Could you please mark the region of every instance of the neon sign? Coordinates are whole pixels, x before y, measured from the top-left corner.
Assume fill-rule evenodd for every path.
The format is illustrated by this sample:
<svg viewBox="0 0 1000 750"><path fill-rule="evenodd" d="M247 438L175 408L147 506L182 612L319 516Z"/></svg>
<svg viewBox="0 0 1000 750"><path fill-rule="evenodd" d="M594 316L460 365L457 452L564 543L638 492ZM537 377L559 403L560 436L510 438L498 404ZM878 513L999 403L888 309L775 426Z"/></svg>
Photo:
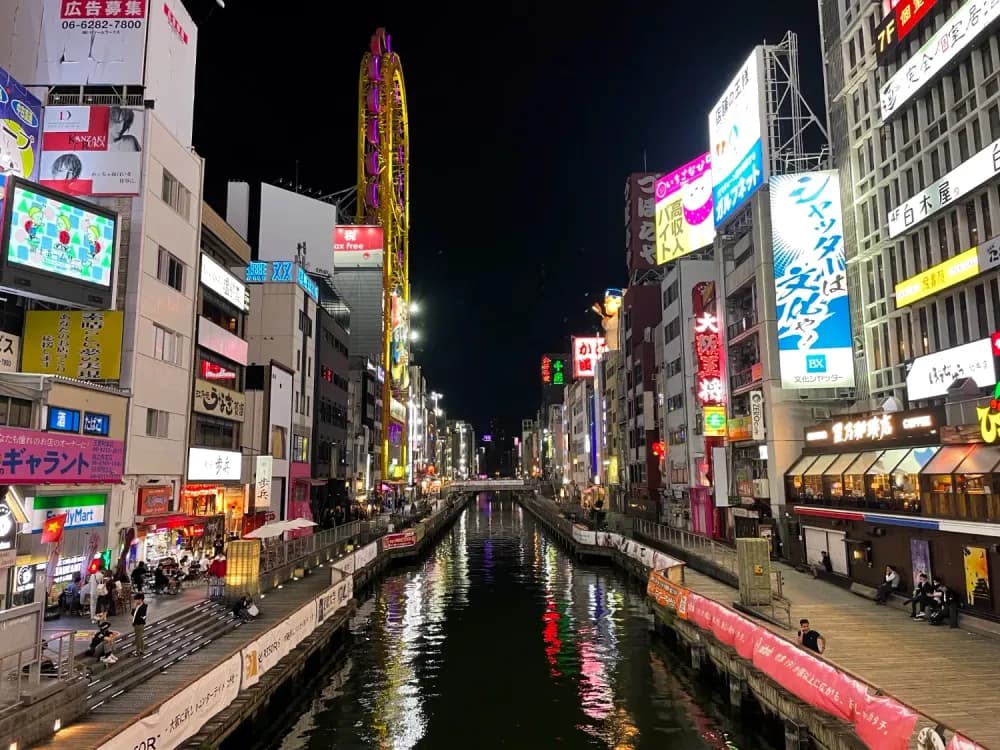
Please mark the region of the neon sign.
<svg viewBox="0 0 1000 750"><path fill-rule="evenodd" d="M695 352L698 365L696 391L699 402L703 405L717 405L723 403L725 390L722 378L721 355L721 343L718 318L712 312L702 312L695 320Z"/></svg>
<svg viewBox="0 0 1000 750"><path fill-rule="evenodd" d="M580 378L595 377L597 363L602 355L607 351L606 341L604 337L573 337L572 341L573 353L573 378Z"/></svg>
<svg viewBox="0 0 1000 750"><path fill-rule="evenodd" d="M980 424L981 436L985 443L991 444L997 441L1000 431L1000 383L994 388L994 393L989 406L985 407L976 407L978 420Z"/></svg>
<svg viewBox="0 0 1000 750"><path fill-rule="evenodd" d="M548 385L565 385L565 360L548 355L542 357L541 367L542 383Z"/></svg>

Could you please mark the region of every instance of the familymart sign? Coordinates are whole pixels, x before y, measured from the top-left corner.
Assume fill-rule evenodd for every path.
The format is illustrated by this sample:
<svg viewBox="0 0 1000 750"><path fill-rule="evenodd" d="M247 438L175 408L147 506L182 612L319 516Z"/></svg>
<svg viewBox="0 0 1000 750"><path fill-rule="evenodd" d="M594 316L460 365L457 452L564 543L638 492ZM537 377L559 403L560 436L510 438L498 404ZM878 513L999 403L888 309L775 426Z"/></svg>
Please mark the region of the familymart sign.
<svg viewBox="0 0 1000 750"><path fill-rule="evenodd" d="M77 494L78 495L42 496L33 498L32 515L32 533L41 533L44 523L49 517L67 514L66 529L100 526L104 525L106 494Z"/></svg>

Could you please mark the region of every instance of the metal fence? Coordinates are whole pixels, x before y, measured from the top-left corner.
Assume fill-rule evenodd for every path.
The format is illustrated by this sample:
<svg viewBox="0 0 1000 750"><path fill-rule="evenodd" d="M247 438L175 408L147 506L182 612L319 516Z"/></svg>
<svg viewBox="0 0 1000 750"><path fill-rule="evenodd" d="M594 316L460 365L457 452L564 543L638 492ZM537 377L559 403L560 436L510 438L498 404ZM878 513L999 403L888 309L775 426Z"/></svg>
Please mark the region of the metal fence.
<svg viewBox="0 0 1000 750"><path fill-rule="evenodd" d="M635 519L635 531L650 538L673 545L712 562L720 568L735 575L738 575L735 550L706 537L653 522Z"/></svg>
<svg viewBox="0 0 1000 750"><path fill-rule="evenodd" d="M41 682L53 680L69 681L81 676L77 669L74 653L76 630L47 633L42 648L37 651L33 648L12 650L6 649L0 653L0 716L18 707L25 692L38 687Z"/></svg>
<svg viewBox="0 0 1000 750"><path fill-rule="evenodd" d="M349 523L294 539L282 541L265 541L261 549L261 558L260 573L264 574L310 556L326 548L358 536L376 525L361 521L354 521Z"/></svg>

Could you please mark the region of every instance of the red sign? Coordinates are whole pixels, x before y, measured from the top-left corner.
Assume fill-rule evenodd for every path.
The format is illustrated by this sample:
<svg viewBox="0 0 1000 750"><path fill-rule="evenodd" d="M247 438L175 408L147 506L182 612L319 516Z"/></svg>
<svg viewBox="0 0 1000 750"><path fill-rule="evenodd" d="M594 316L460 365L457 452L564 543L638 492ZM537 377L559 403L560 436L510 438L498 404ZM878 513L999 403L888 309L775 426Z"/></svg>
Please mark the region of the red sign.
<svg viewBox="0 0 1000 750"><path fill-rule="evenodd" d="M995 356L1000 356L1000 332L994 332L991 336L993 351Z"/></svg>
<svg viewBox="0 0 1000 750"><path fill-rule="evenodd" d="M60 11L61 19L144 19L146 15L146 0L119 1L111 0L62 0Z"/></svg>
<svg viewBox="0 0 1000 750"><path fill-rule="evenodd" d="M200 367L201 375L203 379L210 381L235 380L237 376L235 372L209 361L202 360Z"/></svg>
<svg viewBox="0 0 1000 750"><path fill-rule="evenodd" d="M552 380L551 363L552 365L551 358L547 356L543 356L541 365L542 379L543 384L550 384Z"/></svg>
<svg viewBox="0 0 1000 750"><path fill-rule="evenodd" d="M68 516L67 512L62 514L50 517L45 521L42 532L41 539L41 543L58 543L61 539Z"/></svg>
<svg viewBox="0 0 1000 750"><path fill-rule="evenodd" d="M335 227L334 234L333 247L335 252L371 252L380 251L384 248L383 239L383 230L381 226L359 225L342 225Z"/></svg>
<svg viewBox="0 0 1000 750"><path fill-rule="evenodd" d="M606 339L602 337L572 337L573 378L591 378L595 376L598 359L607 351Z"/></svg>
<svg viewBox="0 0 1000 750"><path fill-rule="evenodd" d="M382 539L384 550L388 550L413 546L416 542L415 533L413 529L398 533L385 535Z"/></svg>
<svg viewBox="0 0 1000 750"><path fill-rule="evenodd" d="M146 487L140 488L138 492L138 514L143 516L152 515L159 515L166 514L171 512L171 504L173 492L171 486L165 486Z"/></svg>
<svg viewBox="0 0 1000 750"><path fill-rule="evenodd" d="M651 448L653 455L660 459L664 458L666 454L666 446L664 441L657 441L652 443Z"/></svg>
<svg viewBox="0 0 1000 750"><path fill-rule="evenodd" d="M702 405L717 405L723 402L725 389L723 383L721 362L722 354L719 322L714 313L706 311L695 319L695 350L697 362L697 398Z"/></svg>
<svg viewBox="0 0 1000 750"><path fill-rule="evenodd" d="M183 27L180 21L173 12L168 3L163 2L163 12L167 21L174 33L183 44L188 44L189 38L187 31Z"/></svg>
<svg viewBox="0 0 1000 750"><path fill-rule="evenodd" d="M0 484L25 484L118 483L122 478L124 459L124 441L12 428L0 428Z"/></svg>
<svg viewBox="0 0 1000 750"><path fill-rule="evenodd" d="M901 40L907 36L936 4L937 0L903 0L895 6L894 10L897 23L897 39Z"/></svg>

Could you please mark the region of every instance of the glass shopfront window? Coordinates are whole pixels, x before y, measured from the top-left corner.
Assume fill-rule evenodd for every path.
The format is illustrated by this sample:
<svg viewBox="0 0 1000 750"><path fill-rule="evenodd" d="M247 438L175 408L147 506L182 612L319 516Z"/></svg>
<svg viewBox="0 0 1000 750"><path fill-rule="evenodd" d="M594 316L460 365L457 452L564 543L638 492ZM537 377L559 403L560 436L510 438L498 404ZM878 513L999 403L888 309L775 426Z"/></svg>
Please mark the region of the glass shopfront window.
<svg viewBox="0 0 1000 750"><path fill-rule="evenodd" d="M823 478L823 485L824 495L831 498L839 498L843 496L843 475L846 469L858 458L859 454L856 453L840 454L824 473Z"/></svg>
<svg viewBox="0 0 1000 750"><path fill-rule="evenodd" d="M917 513L921 512L921 482L920 475L922 471L940 453L940 448L932 446L912 449L899 463L892 472L891 478L893 490L893 501L895 509Z"/></svg>
<svg viewBox="0 0 1000 750"><path fill-rule="evenodd" d="M957 518L971 521L990 522L1000 519L1000 499L994 490L1000 487L1000 477L995 473L1000 460L1000 446L977 445L955 470L955 513Z"/></svg>
<svg viewBox="0 0 1000 750"><path fill-rule="evenodd" d="M877 507L887 509L892 508L894 504L894 486L892 480L893 472L906 456L911 453L911 449L905 448L884 451L867 471L868 492ZM917 465L917 472L921 468Z"/></svg>
<svg viewBox="0 0 1000 750"><path fill-rule="evenodd" d="M866 474L882 453L881 451L871 451L860 454L854 462L844 470L843 481L843 496L864 505L867 492L866 483Z"/></svg>
<svg viewBox="0 0 1000 750"><path fill-rule="evenodd" d="M943 447L923 468L920 473L920 490L921 504L920 508L925 515L934 516L954 517L956 511L955 488L953 475L958 466L972 451L975 446L967 445L952 445Z"/></svg>
<svg viewBox="0 0 1000 750"><path fill-rule="evenodd" d="M825 498L823 486L823 476L826 471L839 456L839 454L828 454L819 456L814 463L812 463L803 475L803 498L810 501L821 501Z"/></svg>
<svg viewBox="0 0 1000 750"><path fill-rule="evenodd" d="M798 461L786 474L786 491L789 499L794 500L805 499L804 490L804 475L806 471L816 459L816 456L802 456Z"/></svg>

